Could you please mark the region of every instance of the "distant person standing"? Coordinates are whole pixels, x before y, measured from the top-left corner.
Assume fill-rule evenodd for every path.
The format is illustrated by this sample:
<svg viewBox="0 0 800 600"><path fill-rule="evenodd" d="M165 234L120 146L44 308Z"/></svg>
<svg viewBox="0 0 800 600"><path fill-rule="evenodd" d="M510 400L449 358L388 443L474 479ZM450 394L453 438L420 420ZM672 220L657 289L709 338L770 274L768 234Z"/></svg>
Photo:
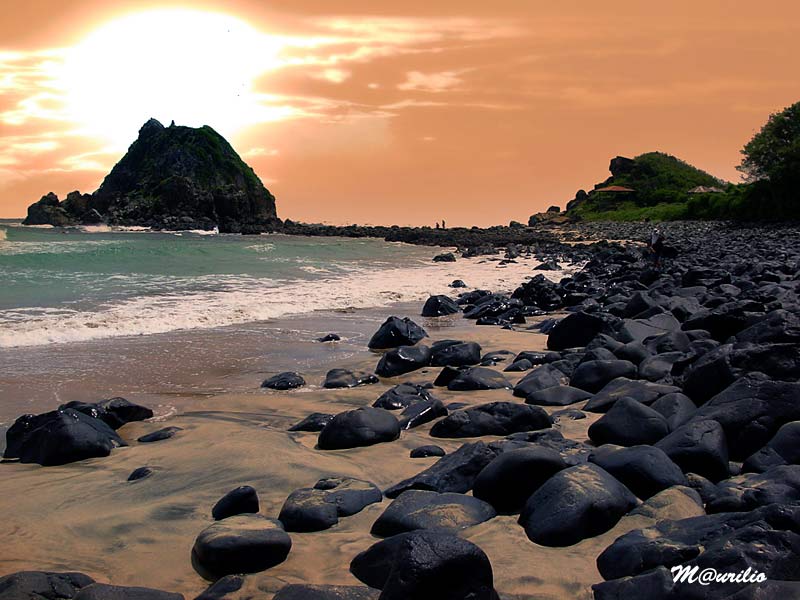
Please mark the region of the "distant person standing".
<svg viewBox="0 0 800 600"><path fill-rule="evenodd" d="M435 223L435 227L437 230L440 229L440 225L438 221Z"/></svg>
<svg viewBox="0 0 800 600"><path fill-rule="evenodd" d="M441 228L444 229L446 229L446 224L445 220L442 220L441 224Z"/></svg>
<svg viewBox="0 0 800 600"><path fill-rule="evenodd" d="M652 256L655 268L660 268L664 249L664 234L657 228L652 231L649 244L648 249Z"/></svg>

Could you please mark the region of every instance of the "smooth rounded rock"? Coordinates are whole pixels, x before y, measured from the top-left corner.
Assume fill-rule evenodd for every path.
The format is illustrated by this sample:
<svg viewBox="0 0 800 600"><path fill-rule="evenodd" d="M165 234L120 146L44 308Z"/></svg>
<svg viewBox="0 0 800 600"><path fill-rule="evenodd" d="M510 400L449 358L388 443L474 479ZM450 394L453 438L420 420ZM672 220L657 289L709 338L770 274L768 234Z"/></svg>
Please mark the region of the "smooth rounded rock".
<svg viewBox="0 0 800 600"><path fill-rule="evenodd" d="M477 498L463 494L453 493L443 493L421 490L407 490L394 499L372 526L371 533L382 538L419 529L436 529L457 530L467 528L495 517L497 512L491 505Z"/></svg>
<svg viewBox="0 0 800 600"><path fill-rule="evenodd" d="M334 450L368 446L384 442L396 441L400 434L400 423L390 412L383 409L370 407L364 407L337 414L321 431L318 438L318 445L321 450Z"/></svg>
<svg viewBox="0 0 800 600"><path fill-rule="evenodd" d="M256 490L250 486L240 486L228 492L216 503L212 509L212 517L216 520L221 520L236 515L246 513L259 513L259 500Z"/></svg>
<svg viewBox="0 0 800 600"><path fill-rule="evenodd" d="M307 383L302 376L295 372L283 372L267 379L262 382L261 387L270 389L283 391L298 388L303 386Z"/></svg>

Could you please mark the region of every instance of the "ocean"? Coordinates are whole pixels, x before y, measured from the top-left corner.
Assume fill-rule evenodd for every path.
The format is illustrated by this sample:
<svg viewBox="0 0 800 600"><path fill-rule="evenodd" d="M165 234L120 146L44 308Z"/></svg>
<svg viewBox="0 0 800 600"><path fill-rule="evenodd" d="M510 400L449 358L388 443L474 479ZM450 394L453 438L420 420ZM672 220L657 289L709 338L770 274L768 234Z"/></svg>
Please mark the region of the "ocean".
<svg viewBox="0 0 800 600"><path fill-rule="evenodd" d="M431 258L443 249L385 242L377 239L324 238L275 235L248 236L203 234L199 232L112 231L107 228L72 228L26 227L0 222L0 430L19 414L51 409L68 400L95 400L120 394L174 413L184 397L257 388L261 378L278 371L329 368L364 352L369 336L389 314L407 315L418 320L421 303L431 294L457 294L449 285L455 279L463 279L471 289L511 290L532 275L536 257L518 259L516 263L500 265L501 255L458 260L454 263L434 263ZM333 331L344 338L337 344L319 344L315 339ZM441 319L426 323L427 327L447 327L454 319ZM544 272L556 281L563 272Z"/></svg>

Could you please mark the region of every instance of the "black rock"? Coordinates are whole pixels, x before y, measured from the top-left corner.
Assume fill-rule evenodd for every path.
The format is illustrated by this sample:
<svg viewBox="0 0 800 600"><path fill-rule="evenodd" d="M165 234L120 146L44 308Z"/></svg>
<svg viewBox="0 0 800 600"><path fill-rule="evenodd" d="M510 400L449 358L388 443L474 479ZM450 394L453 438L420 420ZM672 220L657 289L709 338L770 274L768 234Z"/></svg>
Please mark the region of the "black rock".
<svg viewBox="0 0 800 600"><path fill-rule="evenodd" d="M328 371L322 387L330 389L347 388L357 387L361 385L374 384L379 382L378 378L374 375L363 372L355 372L348 370L339 368L335 368Z"/></svg>
<svg viewBox="0 0 800 600"><path fill-rule="evenodd" d="M337 334L333 333L330 333L316 340L323 343L327 342L331 342L340 341L341 337Z"/></svg>
<svg viewBox="0 0 800 600"><path fill-rule="evenodd" d="M383 394L373 403L373 407L389 410L395 410L404 409L416 403L423 401L429 401L434 399L426 386L417 384L409 383L403 383L395 386Z"/></svg>
<svg viewBox="0 0 800 600"><path fill-rule="evenodd" d="M449 284L449 287L454 288L463 288L467 287L467 286L463 280L457 279L455 280Z"/></svg>
<svg viewBox="0 0 800 600"><path fill-rule="evenodd" d="M445 387L465 370L465 368L458 368L446 366L440 372L432 384L437 387Z"/></svg>
<svg viewBox="0 0 800 600"><path fill-rule="evenodd" d="M748 457L743 466L743 470L761 472L767 469L752 468L757 464L767 464L772 463L776 466L783 464L800 464L800 421L794 421L785 424L780 427L774 437L758 452ZM769 456L766 460L760 454Z"/></svg>
<svg viewBox="0 0 800 600"><path fill-rule="evenodd" d="M504 452L485 467L479 474L474 485L473 496L489 503L500 513L509 514L520 512L528 498L545 482L553 475L568 466L558 452L544 447L533 446Z"/></svg>
<svg viewBox="0 0 800 600"><path fill-rule="evenodd" d="M410 451L410 458L416 458L439 457L445 456L446 452L441 447L434 445L426 445L415 448Z"/></svg>
<svg viewBox="0 0 800 600"><path fill-rule="evenodd" d="M434 256L433 261L436 262L456 262L456 258L452 252L448 252L446 253L442 253Z"/></svg>
<svg viewBox="0 0 800 600"><path fill-rule="evenodd" d="M592 464L585 464L566 469L555 474L530 496L520 516L519 521L531 541L544 546L569 546L589 537L595 536L610 530L637 502L636 497L621 483L601 468Z"/></svg>
<svg viewBox="0 0 800 600"><path fill-rule="evenodd" d="M261 387L282 391L301 387L307 384L302 376L295 372L283 372L267 379L262 382Z"/></svg>
<svg viewBox="0 0 800 600"><path fill-rule="evenodd" d="M288 431L303 431L316 432L320 431L333 419L334 415L325 413L312 413L299 422L288 429Z"/></svg>
<svg viewBox="0 0 800 600"><path fill-rule="evenodd" d="M185 600L183 595L150 588L117 586L107 584L95 583L81 589L73 598L73 600Z"/></svg>
<svg viewBox="0 0 800 600"><path fill-rule="evenodd" d="M587 345L597 334L609 331L609 323L599 316L580 311L571 314L556 323L548 335L547 346L548 350L563 350L569 348L582 347Z"/></svg>
<svg viewBox="0 0 800 600"><path fill-rule="evenodd" d="M588 432L589 437L595 445L614 444L625 446L633 446L643 444L652 444L666 436L669 431L667 420L658 412L631 398L623 397L616 402L607 413L589 427Z"/></svg>
<svg viewBox="0 0 800 600"><path fill-rule="evenodd" d="M398 421L390 412L383 409L371 407L363 407L337 414L321 431L318 438L318 445L321 450L333 450L369 446L374 444L396 440L400 434L400 426Z"/></svg>
<svg viewBox="0 0 800 600"><path fill-rule="evenodd" d="M18 418L6 432L7 445L3 458L17 458L23 463L37 463L43 466L55 466L92 458L108 456L113 448L128 445L103 421L73 409L67 408L36 415L24 415Z"/></svg>
<svg viewBox="0 0 800 600"><path fill-rule="evenodd" d="M240 486L228 492L216 503L212 509L212 517L216 520L221 520L236 515L247 513L259 513L259 502L256 490L250 486Z"/></svg>
<svg viewBox="0 0 800 600"><path fill-rule="evenodd" d="M645 500L663 490L675 485L687 485L686 477L679 468L664 452L657 448L642 445L627 448L601 447L589 456L589 462L596 464L612 475L641 499Z"/></svg>
<svg viewBox="0 0 800 600"><path fill-rule="evenodd" d="M414 428L441 417L447 416L448 411L440 400L432 397L430 400L424 400L413 404L409 406L401 413L399 421L401 429L406 430Z"/></svg>
<svg viewBox="0 0 800 600"><path fill-rule="evenodd" d="M481 346L474 342L462 342L454 340L447 340L434 343L432 347L431 362L431 366L451 366L456 367L477 365L481 360Z"/></svg>
<svg viewBox="0 0 800 600"><path fill-rule="evenodd" d="M787 504L797 504L800 500L800 465L782 465L770 469L762 473L749 473L730 478L717 484L713 499L708 504L707 509L709 513L740 511L749 511L761 506L774 503Z"/></svg>
<svg viewBox="0 0 800 600"><path fill-rule="evenodd" d="M514 396L526 398L532 394L553 387L567 385L568 381L568 377L559 369L553 363L540 366L526 374L514 387Z"/></svg>
<svg viewBox="0 0 800 600"><path fill-rule="evenodd" d="M424 329L408 318L400 318L393 316L387 319L369 341L368 346L371 349L385 349L413 345L428 336Z"/></svg>
<svg viewBox="0 0 800 600"><path fill-rule="evenodd" d="M674 582L672 575L659 587L647 587L647 578L652 577L653 569L681 566L691 569L696 566L698 571L708 568L735 573L749 569L751 573L763 572L769 580L798 580L797 550L800 546L800 536L795 532L800 518L797 507L773 505L747 513L727 513L699 516L678 520L663 520L648 528L631 531L621 536L598 557L597 566L603 577L619 582L627 582L628 592L633 592L639 582L643 583L642 589L649 592L648 598L663 600L677 598L693 600L705 600L729 598L746 584L740 581L715 582L711 585L703 586L686 582ZM639 598L641 593L629 596L601 596L619 598Z"/></svg>
<svg viewBox="0 0 800 600"><path fill-rule="evenodd" d="M620 377L633 378L637 376L637 366L628 361L616 360L592 360L580 364L575 370L570 379L570 386L578 388L593 393L597 393L611 381Z"/></svg>
<svg viewBox="0 0 800 600"><path fill-rule="evenodd" d="M420 344L415 346L401 346L397 348L389 350L382 356L375 370L376 374L382 377L392 377L411 372L426 366L430 363L431 357L431 350L427 345Z"/></svg>
<svg viewBox="0 0 800 600"><path fill-rule="evenodd" d="M166 440L172 437L178 432L183 430L182 428L174 426L163 428L140 437L136 440L141 443L148 443Z"/></svg>
<svg viewBox="0 0 800 600"><path fill-rule="evenodd" d="M423 307L421 314L424 317L435 317L454 314L461 312L461 308L452 299L447 296L441 295L435 295L428 298Z"/></svg>
<svg viewBox="0 0 800 600"><path fill-rule="evenodd" d="M83 588L95 583L92 578L84 574L76 572L61 572L21 571L0 577L0 600L54 600L71 599Z"/></svg>
<svg viewBox="0 0 800 600"><path fill-rule="evenodd" d="M434 425L431 430L431 436L443 438L474 437L489 435L505 436L516 432L537 430L551 427L552 421L545 411L539 407L511 402L493 402L454 412Z"/></svg>
<svg viewBox="0 0 800 600"><path fill-rule="evenodd" d="M373 483L349 478L326 478L318 481L313 488L303 488L293 491L285 502L278 518L288 532L308 532L325 530L337 524L340 517L350 516L357 513L370 504L382 501L382 493Z"/></svg>
<svg viewBox="0 0 800 600"><path fill-rule="evenodd" d="M93 403L74 401L61 405L60 410L71 408L92 417L99 419L115 430L130 422L140 421L154 417L151 409L131 402L121 397L117 397Z"/></svg>
<svg viewBox="0 0 800 600"><path fill-rule="evenodd" d="M655 446L663 451L685 472L693 472L716 482L729 476L728 449L723 429L718 422L710 419L700 420L693 419L659 441Z"/></svg>
<svg viewBox="0 0 800 600"><path fill-rule="evenodd" d="M512 363L505 368L503 372L523 372L528 370L533 367L529 360L525 359L521 359Z"/></svg>
<svg viewBox="0 0 800 600"><path fill-rule="evenodd" d="M456 377L447 384L448 389L452 391L468 391L498 389L511 389L512 385L501 373L485 367L471 367L459 373Z"/></svg>
<svg viewBox="0 0 800 600"><path fill-rule="evenodd" d="M292 546L291 540L279 521L254 514L233 516L216 522L201 532L196 539L193 549L193 558L201 570L216 578L232 574L259 572L279 564L285 560Z"/></svg>
<svg viewBox="0 0 800 600"><path fill-rule="evenodd" d="M228 575L218 580L211 585L199 595L194 600L225 600L227 595L239 591L244 584L244 577L236 575Z"/></svg>
<svg viewBox="0 0 800 600"><path fill-rule="evenodd" d="M308 585L310 584L289 584L279 590L272 599L275 600L378 600L380 592L374 589L364 586Z"/></svg>
<svg viewBox="0 0 800 600"><path fill-rule="evenodd" d="M569 386L561 385L557 385L533 392L526 397L525 402L529 404L544 406L566 406L592 398L592 394L583 390Z"/></svg>
<svg viewBox="0 0 800 600"><path fill-rule="evenodd" d="M685 423L690 419L697 409L695 405L688 396L680 393L671 393L660 397L649 406L664 416L667 421L668 429L673 430Z"/></svg>
<svg viewBox="0 0 800 600"><path fill-rule="evenodd" d="M144 466L136 469L128 476L127 481L136 481L150 476L154 472L152 468Z"/></svg>
<svg viewBox="0 0 800 600"><path fill-rule="evenodd" d="M800 383L776 382L753 376L748 376L738 380L698 409L689 422L713 419L723 426L732 460L744 460L767 443L782 425L791 421L800 420L800 404L797 400L800 395Z"/></svg>
<svg viewBox="0 0 800 600"><path fill-rule="evenodd" d="M440 492L452 492L465 493L473 487L476 478L482 469L497 456L497 452L481 441L462 445L459 449L441 458L433 465L427 469L385 490L384 494L390 498L395 498L405 490L414 489L430 490Z"/></svg>
<svg viewBox="0 0 800 600"><path fill-rule="evenodd" d="M460 493L441 493L423 490L407 490L396 497L371 527L371 534L381 537L385 537L420 529L436 529L457 530L467 528L495 517L497 512L491 505L477 498Z"/></svg>
<svg viewBox="0 0 800 600"><path fill-rule="evenodd" d="M371 587L382 589L381 600L498 600L493 587L493 575L491 565L484 552L471 542L446 532L422 530L397 535L377 543L355 557L351 563L350 570L359 579Z"/></svg>
<svg viewBox="0 0 800 600"><path fill-rule="evenodd" d="M647 381L638 381L621 377L607 383L599 392L594 395L583 409L589 412L603 413L608 411L619 398L626 397L632 398L643 404L650 405L663 395L680 392L679 388L674 386L654 383Z"/></svg>

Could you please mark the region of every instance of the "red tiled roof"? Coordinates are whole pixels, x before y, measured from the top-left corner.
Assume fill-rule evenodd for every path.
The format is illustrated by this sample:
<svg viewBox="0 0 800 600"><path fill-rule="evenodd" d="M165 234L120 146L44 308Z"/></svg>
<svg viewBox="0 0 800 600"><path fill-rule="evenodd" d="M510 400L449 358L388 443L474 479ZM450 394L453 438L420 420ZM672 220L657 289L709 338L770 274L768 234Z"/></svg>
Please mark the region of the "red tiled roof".
<svg viewBox="0 0 800 600"><path fill-rule="evenodd" d="M609 186L593 190L596 192L634 192L635 190L627 187L612 185L614 186Z"/></svg>

